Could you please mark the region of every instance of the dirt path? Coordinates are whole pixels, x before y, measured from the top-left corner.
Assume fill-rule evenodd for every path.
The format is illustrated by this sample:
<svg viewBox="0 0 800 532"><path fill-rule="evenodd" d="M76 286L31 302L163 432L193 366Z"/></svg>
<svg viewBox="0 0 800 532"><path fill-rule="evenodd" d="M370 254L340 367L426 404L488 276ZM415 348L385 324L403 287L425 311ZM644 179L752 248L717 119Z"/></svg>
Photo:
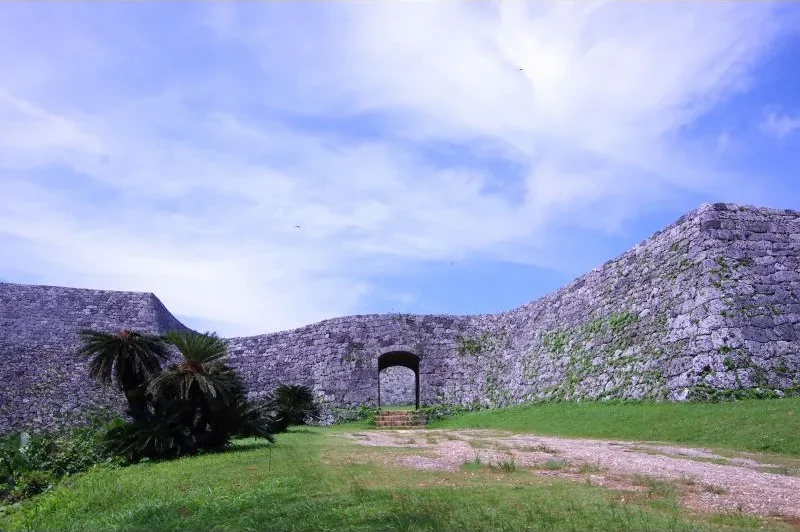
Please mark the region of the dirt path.
<svg viewBox="0 0 800 532"><path fill-rule="evenodd" d="M650 443L532 436L499 431L468 430L456 431L432 430L395 430L391 431L370 431L345 435L364 445L394 447L415 447L435 452L435 456L403 456L395 458L398 464L423 469L458 470L465 463L479 459L482 464L497 465L512 461L515 466L530 468L533 473L589 482L610 488L640 490L668 481L680 491L682 503L689 508L704 511L738 511L760 516L782 516L800 520L800 475L800 459L725 452L726 457L712 450Z"/></svg>

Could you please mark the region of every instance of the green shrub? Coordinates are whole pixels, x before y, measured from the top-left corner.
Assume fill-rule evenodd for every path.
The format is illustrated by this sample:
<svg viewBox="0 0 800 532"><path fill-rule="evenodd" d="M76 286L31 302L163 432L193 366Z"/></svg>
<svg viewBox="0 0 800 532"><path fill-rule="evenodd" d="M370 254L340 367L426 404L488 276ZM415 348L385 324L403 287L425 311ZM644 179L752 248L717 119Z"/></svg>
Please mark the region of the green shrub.
<svg viewBox="0 0 800 532"><path fill-rule="evenodd" d="M320 409L314 400L313 392L310 387L302 385L283 385L277 387L271 399L265 402L264 409L272 409L275 413L275 432L284 432L291 425L303 425L310 421L317 421L320 417Z"/></svg>
<svg viewBox="0 0 800 532"><path fill-rule="evenodd" d="M47 471L58 477L71 475L87 470L96 464L109 461L110 457L104 446L102 429L86 427L82 427L66 431L31 436L27 453L27 457L33 469Z"/></svg>
<svg viewBox="0 0 800 532"><path fill-rule="evenodd" d="M376 418L379 412L379 408L362 405L356 408L333 408L331 411L334 417L334 424L340 424L352 422L363 422L367 424L374 424Z"/></svg>
<svg viewBox="0 0 800 532"><path fill-rule="evenodd" d="M198 447L190 427L185 424L183 418L187 412L185 402L175 401L152 409L147 417L141 417L132 422L117 421L111 424L105 436L106 447L108 451L130 463L136 463L146 458L152 460L173 458L195 452Z"/></svg>
<svg viewBox="0 0 800 532"><path fill-rule="evenodd" d="M428 422L432 422L460 415L469 412L477 411L483 409L483 407L476 403L468 405L450 404L440 404L420 407L420 412L426 415Z"/></svg>
<svg viewBox="0 0 800 532"><path fill-rule="evenodd" d="M70 430L35 434L19 433L0 440L0 499L9 500L19 500L46 490L62 477L72 475L89 469L96 464L109 462L113 459L106 449L103 439L103 429L88 427L83 427Z"/></svg>
<svg viewBox="0 0 800 532"><path fill-rule="evenodd" d="M12 492L12 500L21 500L44 492L54 486L57 481L57 477L48 471L36 470L31 470L24 473L18 477L15 488Z"/></svg>

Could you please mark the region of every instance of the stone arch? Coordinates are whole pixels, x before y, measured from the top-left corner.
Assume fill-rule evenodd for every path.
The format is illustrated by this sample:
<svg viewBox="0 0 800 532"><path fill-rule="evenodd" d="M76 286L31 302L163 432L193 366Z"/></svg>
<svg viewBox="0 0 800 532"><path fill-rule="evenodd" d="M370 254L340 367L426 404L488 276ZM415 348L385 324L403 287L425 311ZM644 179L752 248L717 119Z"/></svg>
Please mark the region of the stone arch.
<svg viewBox="0 0 800 532"><path fill-rule="evenodd" d="M383 370L391 367L398 366L409 368L414 372L415 380L415 408L419 410L420 404L420 358L405 346L393 346L383 351L378 357L378 375ZM378 378L378 407L380 408L381 404L380 383L380 378Z"/></svg>

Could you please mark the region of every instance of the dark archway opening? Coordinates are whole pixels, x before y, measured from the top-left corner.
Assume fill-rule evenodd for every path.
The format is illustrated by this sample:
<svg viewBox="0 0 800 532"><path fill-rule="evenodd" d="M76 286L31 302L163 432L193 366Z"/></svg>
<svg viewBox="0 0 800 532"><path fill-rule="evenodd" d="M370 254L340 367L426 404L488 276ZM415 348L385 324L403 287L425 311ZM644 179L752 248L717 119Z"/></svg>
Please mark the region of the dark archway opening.
<svg viewBox="0 0 800 532"><path fill-rule="evenodd" d="M390 367L401 366L412 370L414 374L414 400L415 408L419 410L420 404L420 388L419 357L409 352L403 351L393 351L395 352L386 353L378 357L378 370L379 374L378 385L378 407L382 407L381 397L380 376L380 372Z"/></svg>

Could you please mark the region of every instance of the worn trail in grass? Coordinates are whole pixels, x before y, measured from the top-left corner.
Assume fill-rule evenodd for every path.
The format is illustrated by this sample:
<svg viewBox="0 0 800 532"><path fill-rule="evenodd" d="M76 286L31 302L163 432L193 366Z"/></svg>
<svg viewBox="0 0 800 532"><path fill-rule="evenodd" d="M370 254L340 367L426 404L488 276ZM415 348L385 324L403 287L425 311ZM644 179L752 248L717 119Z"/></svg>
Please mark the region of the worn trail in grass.
<svg viewBox="0 0 800 532"><path fill-rule="evenodd" d="M422 469L459 470L467 461L510 472L521 466L536 475L545 474L620 489L627 489L641 484L640 477L652 481L654 486L668 487L681 495L681 501L686 507L705 512L737 511L759 516L783 516L788 520L800 520L800 477L791 473L800 471L800 458L791 459L782 454L778 470L764 456L749 454L763 459L727 457L701 449L653 444L529 435L474 429L459 431L429 430L369 431L347 435L363 445L393 446L409 450L416 449L425 454L398 457L398 462Z"/></svg>
<svg viewBox="0 0 800 532"><path fill-rule="evenodd" d="M281 436L274 447L248 442L239 443L237 451L119 469L100 468L68 481L60 488L10 509L0 519L0 529L9 530L402 530L696 530L782 528L783 524L735 514L717 515L693 514L681 508L673 493L635 494L560 479L537 476L526 470L495 471L491 470L423 471L395 465L398 457L409 450L380 447L366 448L337 435L337 431L304 428Z"/></svg>
<svg viewBox="0 0 800 532"><path fill-rule="evenodd" d="M800 397L780 399L753 400L719 403L544 403L475 412L435 423L431 427L453 429L476 428L500 429L545 435L672 442L748 451L800 455Z"/></svg>

